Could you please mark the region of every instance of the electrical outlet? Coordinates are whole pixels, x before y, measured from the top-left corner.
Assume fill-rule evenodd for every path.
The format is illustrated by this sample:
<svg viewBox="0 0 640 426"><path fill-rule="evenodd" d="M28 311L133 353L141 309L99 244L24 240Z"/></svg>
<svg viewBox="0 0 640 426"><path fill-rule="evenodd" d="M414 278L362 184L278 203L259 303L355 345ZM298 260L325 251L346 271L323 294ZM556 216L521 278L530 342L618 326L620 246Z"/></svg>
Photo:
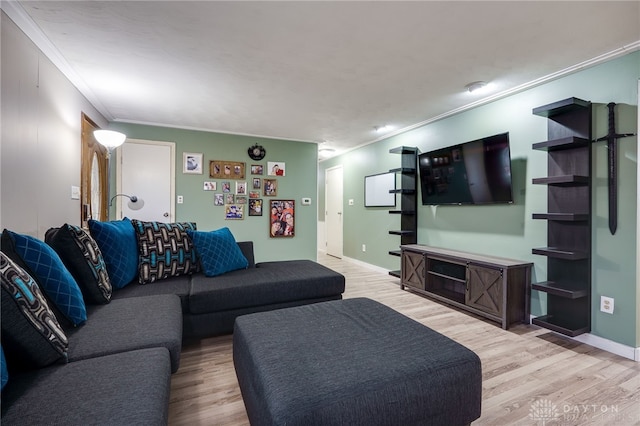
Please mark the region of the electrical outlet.
<svg viewBox="0 0 640 426"><path fill-rule="evenodd" d="M182 195L178 195L177 198L177 203L179 204L183 204L183 197Z"/></svg>
<svg viewBox="0 0 640 426"><path fill-rule="evenodd" d="M366 252L366 245L364 244L362 244L362 252Z"/></svg>
<svg viewBox="0 0 640 426"><path fill-rule="evenodd" d="M600 310L605 313L613 314L614 312L614 299L610 297L602 296L601 297L601 305Z"/></svg>

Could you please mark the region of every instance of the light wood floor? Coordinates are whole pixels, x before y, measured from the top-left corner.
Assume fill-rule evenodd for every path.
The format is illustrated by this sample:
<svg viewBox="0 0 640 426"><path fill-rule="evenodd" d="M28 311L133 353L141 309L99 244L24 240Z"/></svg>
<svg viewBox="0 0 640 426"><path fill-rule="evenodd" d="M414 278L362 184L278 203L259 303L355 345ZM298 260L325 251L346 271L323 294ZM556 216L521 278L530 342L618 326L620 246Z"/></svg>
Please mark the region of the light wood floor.
<svg viewBox="0 0 640 426"><path fill-rule="evenodd" d="M635 362L577 342L532 325L518 325L505 331L496 324L445 306L413 293L400 290L397 279L354 263L319 254L319 262L345 275L347 285L344 298L367 297L381 302L466 346L478 354L482 361L483 377L482 416L472 425L640 425L640 363ZM171 425L249 425L235 375L232 358L232 336L221 336L183 347L180 370L172 376L169 421Z"/></svg>

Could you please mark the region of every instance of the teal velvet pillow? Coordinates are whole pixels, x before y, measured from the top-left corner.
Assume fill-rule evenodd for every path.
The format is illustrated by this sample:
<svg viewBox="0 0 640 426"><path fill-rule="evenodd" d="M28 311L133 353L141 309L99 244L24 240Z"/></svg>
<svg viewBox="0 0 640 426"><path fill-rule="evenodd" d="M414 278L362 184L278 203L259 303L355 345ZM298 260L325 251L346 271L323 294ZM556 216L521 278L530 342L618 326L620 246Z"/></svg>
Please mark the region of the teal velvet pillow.
<svg viewBox="0 0 640 426"><path fill-rule="evenodd" d="M206 276L214 276L235 270L248 268L248 262L236 242L229 228L225 227L217 230L208 232L187 230L187 234L191 237L197 253L203 271Z"/></svg>
<svg viewBox="0 0 640 426"><path fill-rule="evenodd" d="M19 234L5 229L3 235L7 234L9 239L2 238L4 252L6 253L4 245L6 241L10 241L11 249L22 261L28 267L27 271L32 277L63 316L71 325L76 326L83 324L87 319L86 307L79 286L54 249L42 241L28 235Z"/></svg>
<svg viewBox="0 0 640 426"><path fill-rule="evenodd" d="M0 346L1 368L1 385L0 390L4 388L7 383L9 378L8 374L8 370L5 357L4 352L1 346Z"/></svg>
<svg viewBox="0 0 640 426"><path fill-rule="evenodd" d="M122 288L133 281L136 278L138 270L138 252L137 241L132 223L127 217L120 221L103 222L89 219L88 224L91 235L98 245L102 253L112 287L116 289Z"/></svg>

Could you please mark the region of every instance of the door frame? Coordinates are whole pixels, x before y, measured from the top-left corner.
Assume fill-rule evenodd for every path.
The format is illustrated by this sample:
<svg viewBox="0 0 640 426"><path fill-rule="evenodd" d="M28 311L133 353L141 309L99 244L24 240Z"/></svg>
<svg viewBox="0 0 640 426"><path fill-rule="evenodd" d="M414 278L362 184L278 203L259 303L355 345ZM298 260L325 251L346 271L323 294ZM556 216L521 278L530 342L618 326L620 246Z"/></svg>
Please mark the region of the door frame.
<svg viewBox="0 0 640 426"><path fill-rule="evenodd" d="M328 249L328 228L327 224L328 212L328 198L330 194L335 193L335 188L329 188L329 183L328 174L338 169L342 170L342 180L340 183L342 195L344 194L344 169L342 164L325 169L325 212L324 216L325 230L325 249L327 254L329 254ZM342 204L341 209L340 233L341 237L340 252L340 256L332 255L340 258L344 257L344 199L343 195L341 199Z"/></svg>
<svg viewBox="0 0 640 426"><path fill-rule="evenodd" d="M176 150L175 142L157 141L137 139L127 139L126 143L143 145L166 146L170 148L170 198L169 209L170 207L168 222L175 222L176 211L175 204L175 186L176 178L175 174ZM122 192L122 149L116 149L116 192L114 195ZM122 211L122 207L123 197L116 197L115 201L116 215Z"/></svg>

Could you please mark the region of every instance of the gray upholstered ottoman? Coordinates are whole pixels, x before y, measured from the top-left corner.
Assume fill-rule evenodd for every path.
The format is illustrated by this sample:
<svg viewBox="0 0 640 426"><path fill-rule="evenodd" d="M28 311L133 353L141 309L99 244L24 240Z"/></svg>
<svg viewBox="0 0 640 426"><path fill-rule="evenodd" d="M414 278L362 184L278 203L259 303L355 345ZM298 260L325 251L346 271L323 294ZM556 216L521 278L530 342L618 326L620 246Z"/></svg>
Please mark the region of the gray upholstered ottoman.
<svg viewBox="0 0 640 426"><path fill-rule="evenodd" d="M233 340L233 359L248 416L252 425L459 425L468 424L479 417L481 412L481 363L477 355L463 346L378 302L363 298L327 302L243 316L236 318Z"/></svg>

